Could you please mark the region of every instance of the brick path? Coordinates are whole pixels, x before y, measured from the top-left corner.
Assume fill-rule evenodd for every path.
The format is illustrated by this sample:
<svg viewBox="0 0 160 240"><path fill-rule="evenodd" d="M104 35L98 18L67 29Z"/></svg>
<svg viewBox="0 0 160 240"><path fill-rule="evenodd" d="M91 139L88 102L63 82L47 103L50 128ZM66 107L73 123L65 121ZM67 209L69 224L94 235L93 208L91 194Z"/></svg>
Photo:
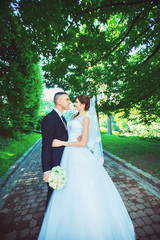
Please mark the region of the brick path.
<svg viewBox="0 0 160 240"><path fill-rule="evenodd" d="M32 240L37 238L44 215L44 208L47 188L42 179L42 172L40 162L41 143L39 143L12 176L1 191L2 198L5 199L5 203L0 213L0 239L5 240ZM120 194L127 208L136 230L136 235L138 240L160 240L160 202L159 198L152 194L138 183L139 180L132 179L132 173L127 170L127 172L120 167L119 168L110 160L106 157L105 167L117 187Z"/></svg>

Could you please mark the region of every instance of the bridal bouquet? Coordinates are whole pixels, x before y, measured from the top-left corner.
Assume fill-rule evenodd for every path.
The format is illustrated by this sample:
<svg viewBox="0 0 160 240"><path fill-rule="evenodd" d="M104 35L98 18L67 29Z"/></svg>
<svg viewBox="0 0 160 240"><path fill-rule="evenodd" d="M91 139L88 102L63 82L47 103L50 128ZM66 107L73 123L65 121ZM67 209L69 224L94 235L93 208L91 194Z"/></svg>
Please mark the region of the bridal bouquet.
<svg viewBox="0 0 160 240"><path fill-rule="evenodd" d="M67 180L66 175L66 171L62 168L59 166L55 166L57 167L53 167L50 174L48 179L49 181L49 186L54 189L58 189L58 190L63 188Z"/></svg>

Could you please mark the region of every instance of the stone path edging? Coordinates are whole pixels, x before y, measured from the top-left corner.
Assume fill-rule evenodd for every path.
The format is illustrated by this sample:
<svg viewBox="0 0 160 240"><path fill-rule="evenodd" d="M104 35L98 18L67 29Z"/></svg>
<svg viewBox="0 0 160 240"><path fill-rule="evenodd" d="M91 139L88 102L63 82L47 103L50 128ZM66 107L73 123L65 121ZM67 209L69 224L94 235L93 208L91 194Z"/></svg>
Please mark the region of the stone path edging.
<svg viewBox="0 0 160 240"><path fill-rule="evenodd" d="M103 150L104 154L115 161L119 163L126 168L134 172L139 176L146 180L151 184L154 186L158 187L160 190L160 180L158 178L154 177L148 173L143 171L144 170L139 169L126 161L109 152L105 150Z"/></svg>
<svg viewBox="0 0 160 240"><path fill-rule="evenodd" d="M29 148L14 164L6 171L2 177L0 177L0 188L2 188L11 175L12 175L21 163L27 156L37 145L41 140L41 139L42 138L38 139L36 143Z"/></svg>

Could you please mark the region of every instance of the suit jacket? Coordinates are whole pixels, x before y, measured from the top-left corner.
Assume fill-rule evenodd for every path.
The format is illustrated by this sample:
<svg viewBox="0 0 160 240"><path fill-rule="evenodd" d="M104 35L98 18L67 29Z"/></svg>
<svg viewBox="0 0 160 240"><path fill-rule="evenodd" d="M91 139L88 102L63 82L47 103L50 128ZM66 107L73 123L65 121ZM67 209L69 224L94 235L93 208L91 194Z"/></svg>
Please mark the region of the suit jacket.
<svg viewBox="0 0 160 240"><path fill-rule="evenodd" d="M55 110L51 110L53 111L51 112L44 117L42 121L42 125L41 131L42 129L42 155L41 153L42 166L43 172L50 170L55 166L60 165L61 158L64 150L64 146L60 147L51 147L53 139L58 139L63 141L67 141L68 139L68 134L66 129L61 119Z"/></svg>

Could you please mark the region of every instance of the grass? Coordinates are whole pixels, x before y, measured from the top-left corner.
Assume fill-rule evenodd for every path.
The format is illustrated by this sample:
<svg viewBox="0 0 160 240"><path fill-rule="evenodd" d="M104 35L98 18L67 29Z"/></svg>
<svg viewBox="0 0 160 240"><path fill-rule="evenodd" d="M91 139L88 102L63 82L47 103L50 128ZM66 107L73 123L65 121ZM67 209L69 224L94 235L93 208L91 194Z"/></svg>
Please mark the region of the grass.
<svg viewBox="0 0 160 240"><path fill-rule="evenodd" d="M103 148L108 151L114 154L130 163L135 166L145 171L158 178L160 178L160 142L157 140L153 141L152 139L139 137L132 136L126 137L128 136L119 136L102 134L102 138Z"/></svg>
<svg viewBox="0 0 160 240"><path fill-rule="evenodd" d="M9 138L4 138L0 137L0 176L1 176L8 170L10 166L14 164L15 161L19 159L24 153L26 151L41 137L41 135L36 133L31 133L33 134L21 134L18 138L18 139Z"/></svg>

